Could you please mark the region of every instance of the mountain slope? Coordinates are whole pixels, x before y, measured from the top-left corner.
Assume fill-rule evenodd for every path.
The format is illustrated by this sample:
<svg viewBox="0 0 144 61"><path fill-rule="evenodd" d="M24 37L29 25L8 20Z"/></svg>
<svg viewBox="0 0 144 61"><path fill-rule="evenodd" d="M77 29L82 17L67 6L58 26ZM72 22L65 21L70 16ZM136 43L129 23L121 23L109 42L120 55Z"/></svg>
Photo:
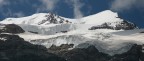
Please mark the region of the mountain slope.
<svg viewBox="0 0 144 61"><path fill-rule="evenodd" d="M54 14L48 13L43 13L35 14L31 16L19 18L8 18L0 22L0 23L5 24L11 24L13 23L18 25L27 32L19 34L16 34L28 41L34 44L43 45L47 47L48 48L52 46L53 45L59 46L63 44L74 44L74 46L73 48L79 47L78 45L85 43L86 43L96 46L99 51L112 55L116 54L120 54L129 50L131 46L128 44L134 44L132 43L138 44L142 43L143 44L144 42L142 42L143 40L143 34L134 33L133 35L123 36L115 34L112 33L115 32L123 31L128 30L133 30L137 28L137 26L132 23L119 18L117 13L115 13L109 10L105 10L107 11L103 11L97 14L91 15L83 18L77 19L71 19L62 17ZM124 32L123 32L123 33L127 34ZM124 42L127 41L129 42ZM86 46L85 44L84 46Z"/></svg>
<svg viewBox="0 0 144 61"><path fill-rule="evenodd" d="M35 14L32 14L34 15L20 18L7 18L0 23L11 24L13 23L14 24L23 24L36 25L46 25L51 23L55 24L64 23L68 23L70 22L66 20L61 17L51 13L39 13Z"/></svg>

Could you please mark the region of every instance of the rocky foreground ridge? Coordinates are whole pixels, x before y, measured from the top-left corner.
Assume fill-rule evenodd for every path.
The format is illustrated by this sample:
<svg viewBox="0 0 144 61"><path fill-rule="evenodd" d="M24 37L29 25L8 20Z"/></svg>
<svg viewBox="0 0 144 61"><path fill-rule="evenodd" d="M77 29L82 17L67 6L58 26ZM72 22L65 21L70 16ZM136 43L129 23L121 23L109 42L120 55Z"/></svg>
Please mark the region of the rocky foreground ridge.
<svg viewBox="0 0 144 61"><path fill-rule="evenodd" d="M133 44L132 48L128 51L122 54L119 54L112 56L109 55L98 51L98 49L94 46L92 46L92 45L86 48L75 48L71 50L68 50L62 47L63 46L59 47L58 46L56 47L52 47L48 49L43 46L39 45L34 45L28 42L24 41L25 40L16 35L1 34L0 37L1 38L0 41L0 61L144 61L144 54L142 48L144 46L140 45ZM65 45L65 47L67 46L69 45ZM58 50L55 50L56 49Z"/></svg>

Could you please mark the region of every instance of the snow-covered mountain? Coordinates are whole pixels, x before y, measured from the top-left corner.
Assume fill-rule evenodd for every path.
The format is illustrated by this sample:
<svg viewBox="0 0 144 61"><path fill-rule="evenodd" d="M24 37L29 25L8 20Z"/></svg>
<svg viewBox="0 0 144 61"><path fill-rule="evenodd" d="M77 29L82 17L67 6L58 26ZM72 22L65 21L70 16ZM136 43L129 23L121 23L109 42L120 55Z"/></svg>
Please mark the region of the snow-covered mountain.
<svg viewBox="0 0 144 61"><path fill-rule="evenodd" d="M46 34L50 35L63 32L67 32L73 30L89 30L104 29L121 30L127 30L136 29L137 27L136 25L130 22L124 20L118 17L118 14L109 10L104 10L106 11L103 11L99 13L85 17L77 19L71 19L63 17L50 13L38 13L31 16L24 17L18 18L7 18L0 22L0 23L7 24L17 24L21 26L24 30L29 31L35 32L41 34Z"/></svg>
<svg viewBox="0 0 144 61"><path fill-rule="evenodd" d="M63 18L57 15L50 13L36 13L38 14L34 14L31 16L19 18L6 18L6 19L2 21L2 23L9 24L13 23L16 24L23 24L36 25L47 25L52 23L55 24L66 23L70 23L70 22Z"/></svg>
<svg viewBox="0 0 144 61"><path fill-rule="evenodd" d="M75 19L71 19L59 16L55 14L49 13L38 13L31 16L24 17L20 18L7 18L0 22L0 23L9 24L13 24L11 23L16 24L21 24L36 25L42 25L57 24L69 24L67 23L71 24L69 23L76 24L90 24L97 25L101 25L105 23L109 23L110 26L115 26L119 24L121 24L125 21L124 20L118 17L118 14L109 10L107 10L100 12L100 13L88 16L83 18ZM130 23L129 21L128 23Z"/></svg>
<svg viewBox="0 0 144 61"><path fill-rule="evenodd" d="M25 30L25 33L17 34L18 35L28 41L34 44L43 45L49 48L53 45L59 46L63 44L74 44L74 47L72 48L80 48L85 46L81 46L81 44L87 43L91 45L93 45L101 52L103 52L112 55L116 54L120 54L128 51L132 46L132 44L144 44L143 40L144 40L143 38L142 38L144 34L142 33L143 29L139 30L137 26L134 24L130 22L123 19L119 18L118 14L109 10L107 10L96 14L81 18L77 19L71 19L63 17L50 13L38 13L31 16L18 18L7 18L0 22L2 24L16 24L20 26L21 28ZM130 32L130 34L128 34L126 33ZM86 46L88 44L84 45Z"/></svg>
<svg viewBox="0 0 144 61"><path fill-rule="evenodd" d="M3 23L7 24L11 23L18 24L22 24L37 25L48 25L48 23L59 24L60 23L64 23L62 22L67 20L72 22L72 23L76 22L77 23L90 24L94 24L101 25L102 23L109 22L120 22L124 20L122 18L121 20L118 16L118 14L113 12L109 10L105 10L107 11L103 11L97 14L91 15L83 18L75 19L71 19L62 17L55 14L49 13L40 13L34 14L30 16L18 18L7 18L0 22Z"/></svg>

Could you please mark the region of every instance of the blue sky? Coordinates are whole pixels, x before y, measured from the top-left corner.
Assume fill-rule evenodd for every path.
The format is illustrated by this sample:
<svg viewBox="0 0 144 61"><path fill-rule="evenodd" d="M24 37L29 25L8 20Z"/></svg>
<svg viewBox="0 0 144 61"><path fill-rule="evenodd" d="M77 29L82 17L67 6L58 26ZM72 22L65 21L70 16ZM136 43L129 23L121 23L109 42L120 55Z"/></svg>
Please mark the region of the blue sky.
<svg viewBox="0 0 144 61"><path fill-rule="evenodd" d="M51 12L59 15L64 17L73 18L78 18L90 15L95 14L101 11L106 10L111 10L117 12L118 12L119 16L125 20L128 20L134 23L140 27L140 28L144 28L144 4L144 0L0 0L0 20L2 20L8 17L20 17L27 16L31 15L35 13L44 13Z"/></svg>

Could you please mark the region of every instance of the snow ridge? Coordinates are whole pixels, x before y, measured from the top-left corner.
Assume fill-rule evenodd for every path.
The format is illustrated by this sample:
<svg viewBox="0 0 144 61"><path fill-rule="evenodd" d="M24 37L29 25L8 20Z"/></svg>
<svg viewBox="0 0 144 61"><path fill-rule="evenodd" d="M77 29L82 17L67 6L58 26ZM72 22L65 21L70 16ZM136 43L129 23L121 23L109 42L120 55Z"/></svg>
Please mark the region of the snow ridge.
<svg viewBox="0 0 144 61"><path fill-rule="evenodd" d="M65 21L66 23L66 19L67 20L73 23L76 22L80 24L80 23L89 24L95 24L99 25L106 22L119 22L124 21L122 19L118 18L118 14L109 10L107 10L100 12L100 13L88 16L83 18L77 19L71 19L59 16L55 14L49 13L40 13L34 14L31 16L24 17L20 18L7 18L0 22L2 23L6 23L6 24L10 23L19 24L29 24L29 25L33 24L38 25L42 22L43 22L45 23L44 25L48 25L46 24L48 22L44 22L44 19L45 20L49 20L48 21L51 22L50 20L54 20L52 21L56 20L62 22L60 21ZM56 22L55 24L57 24Z"/></svg>

